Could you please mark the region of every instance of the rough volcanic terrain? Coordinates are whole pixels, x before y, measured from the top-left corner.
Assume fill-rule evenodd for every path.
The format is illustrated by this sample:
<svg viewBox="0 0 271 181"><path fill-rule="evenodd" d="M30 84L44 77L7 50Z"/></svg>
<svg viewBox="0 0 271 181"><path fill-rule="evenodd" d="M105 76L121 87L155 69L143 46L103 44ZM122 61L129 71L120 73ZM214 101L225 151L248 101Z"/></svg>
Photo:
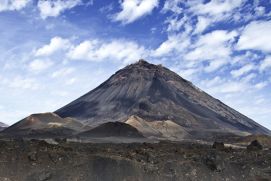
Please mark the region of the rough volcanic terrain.
<svg viewBox="0 0 271 181"><path fill-rule="evenodd" d="M262 150L250 151L245 148L238 148L220 147L212 148L212 145L207 145L185 142L181 143L163 142L153 144L149 143L117 144L69 143L64 140L58 140L58 143L50 144L45 141L31 140L32 141L14 140L0 141L0 180L5 181L108 181L181 181L192 181L196 180L205 181L223 181L233 180L240 181L244 180L263 181L268 181L271 177L271 153L269 149Z"/></svg>

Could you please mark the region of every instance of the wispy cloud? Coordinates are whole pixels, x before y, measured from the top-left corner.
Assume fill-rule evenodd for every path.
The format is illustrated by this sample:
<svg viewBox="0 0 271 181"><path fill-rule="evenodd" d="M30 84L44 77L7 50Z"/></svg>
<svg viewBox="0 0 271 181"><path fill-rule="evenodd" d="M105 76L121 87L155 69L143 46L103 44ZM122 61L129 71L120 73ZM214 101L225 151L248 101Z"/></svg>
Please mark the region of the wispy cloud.
<svg viewBox="0 0 271 181"><path fill-rule="evenodd" d="M222 16L223 16L227 13L231 13L234 9L240 6L241 6L244 1L242 0L228 0L222 1L216 0L212 0L206 3L198 3L198 1L190 1L191 9L194 13L202 15L207 15L215 17Z"/></svg>
<svg viewBox="0 0 271 181"><path fill-rule="evenodd" d="M0 12L3 11L17 11L22 9L27 6L27 4L31 2L33 0L1 0L0 3Z"/></svg>
<svg viewBox="0 0 271 181"><path fill-rule="evenodd" d="M144 47L137 44L136 42L122 39L117 39L110 41L104 41L96 39L97 40L88 40L84 41L77 45L73 46L67 54L67 56L71 59L78 60L99 61L109 60L114 61L119 61L123 63L123 64L127 64L135 61L146 56L147 56L147 51Z"/></svg>
<svg viewBox="0 0 271 181"><path fill-rule="evenodd" d="M48 45L44 45L44 46L36 50L35 53L36 56L49 56L56 52L60 50L64 50L69 49L70 45L71 47L69 40L61 38L62 37L55 37L51 39L49 44Z"/></svg>
<svg viewBox="0 0 271 181"><path fill-rule="evenodd" d="M64 67L66 68L62 68L54 72L53 72L51 77L53 78L57 78L64 77L74 72L76 70L74 68L70 67Z"/></svg>
<svg viewBox="0 0 271 181"><path fill-rule="evenodd" d="M247 49L254 50L259 50L265 52L271 52L271 43L270 45L271 39L270 33L271 29L271 21L254 21L247 25L244 29L237 44L237 49L242 50L249 50Z"/></svg>
<svg viewBox="0 0 271 181"><path fill-rule="evenodd" d="M38 83L36 79L32 78L28 78L20 76L15 76L17 77L9 78L3 78L2 77L0 85L1 84L10 88L21 89L37 90L37 89L41 88L40 84Z"/></svg>
<svg viewBox="0 0 271 181"><path fill-rule="evenodd" d="M260 71L265 71L263 70L271 69L271 56L267 56L262 62L260 65Z"/></svg>
<svg viewBox="0 0 271 181"><path fill-rule="evenodd" d="M243 66L240 68L236 70L232 70L231 72L232 76L236 78L237 77L239 77L255 69L256 67L256 66L252 64L248 64L244 66Z"/></svg>
<svg viewBox="0 0 271 181"><path fill-rule="evenodd" d="M41 18L44 19L48 18L49 17L56 17L60 15L60 14L66 10L70 9L80 4L81 2L81 0L68 0L70 1L62 0L49 0L43 1L45 0L39 0L37 5L39 9ZM21 0L17 0L19 1Z"/></svg>
<svg viewBox="0 0 271 181"><path fill-rule="evenodd" d="M121 0L121 11L113 16L113 20L122 22L123 24L127 24L131 23L140 18L151 13L155 7L157 7L159 3L159 0Z"/></svg>
<svg viewBox="0 0 271 181"><path fill-rule="evenodd" d="M38 73L49 68L50 67L54 64L51 60L47 59L37 59L33 60L31 63L30 61L29 67L30 71L36 73Z"/></svg>

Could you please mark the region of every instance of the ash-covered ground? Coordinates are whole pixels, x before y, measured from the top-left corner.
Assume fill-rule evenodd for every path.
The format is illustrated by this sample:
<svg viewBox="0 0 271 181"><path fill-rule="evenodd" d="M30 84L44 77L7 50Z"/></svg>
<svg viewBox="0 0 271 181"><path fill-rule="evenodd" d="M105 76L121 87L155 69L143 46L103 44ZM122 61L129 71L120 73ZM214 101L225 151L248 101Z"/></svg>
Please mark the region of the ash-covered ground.
<svg viewBox="0 0 271 181"><path fill-rule="evenodd" d="M0 143L0 180L3 181L108 181L158 181L193 180L219 181L226 180L271 180L271 151L267 148L254 150L238 147L231 148L218 144L213 149L212 145L188 142L169 142L164 141L157 143L90 143L68 142L64 140L58 140L49 142L36 140L2 140Z"/></svg>

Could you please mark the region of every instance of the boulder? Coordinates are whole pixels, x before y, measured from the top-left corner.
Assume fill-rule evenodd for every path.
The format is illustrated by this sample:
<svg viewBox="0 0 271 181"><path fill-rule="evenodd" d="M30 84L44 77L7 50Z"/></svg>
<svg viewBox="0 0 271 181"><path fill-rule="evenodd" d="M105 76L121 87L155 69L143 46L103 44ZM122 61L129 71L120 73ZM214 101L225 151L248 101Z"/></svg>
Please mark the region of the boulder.
<svg viewBox="0 0 271 181"><path fill-rule="evenodd" d="M37 161L37 153L35 150L34 152L30 152L28 155L29 162L30 161Z"/></svg>
<svg viewBox="0 0 271 181"><path fill-rule="evenodd" d="M247 150L250 151L259 151L263 149L263 146L256 140L252 141L247 147Z"/></svg>
<svg viewBox="0 0 271 181"><path fill-rule="evenodd" d="M224 143L222 142L214 142L212 148L219 150L224 150L225 148Z"/></svg>

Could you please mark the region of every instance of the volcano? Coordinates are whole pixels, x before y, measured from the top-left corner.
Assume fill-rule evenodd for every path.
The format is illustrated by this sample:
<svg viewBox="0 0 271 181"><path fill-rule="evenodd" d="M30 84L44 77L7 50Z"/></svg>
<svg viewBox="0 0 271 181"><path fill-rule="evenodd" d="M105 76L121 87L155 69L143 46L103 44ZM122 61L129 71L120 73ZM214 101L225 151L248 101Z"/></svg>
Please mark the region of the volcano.
<svg viewBox="0 0 271 181"><path fill-rule="evenodd" d="M55 113L63 118L69 117L75 119L85 125L93 127L110 122L123 122L137 128L140 132L149 136L160 137L176 137L176 133L182 138L187 136L200 137L211 137L218 134L235 134L239 135L260 134L270 134L270 131L264 127L209 95L175 73L161 65L150 64L144 60L141 60L136 63L130 65L118 71L98 87L72 102L58 110Z"/></svg>

